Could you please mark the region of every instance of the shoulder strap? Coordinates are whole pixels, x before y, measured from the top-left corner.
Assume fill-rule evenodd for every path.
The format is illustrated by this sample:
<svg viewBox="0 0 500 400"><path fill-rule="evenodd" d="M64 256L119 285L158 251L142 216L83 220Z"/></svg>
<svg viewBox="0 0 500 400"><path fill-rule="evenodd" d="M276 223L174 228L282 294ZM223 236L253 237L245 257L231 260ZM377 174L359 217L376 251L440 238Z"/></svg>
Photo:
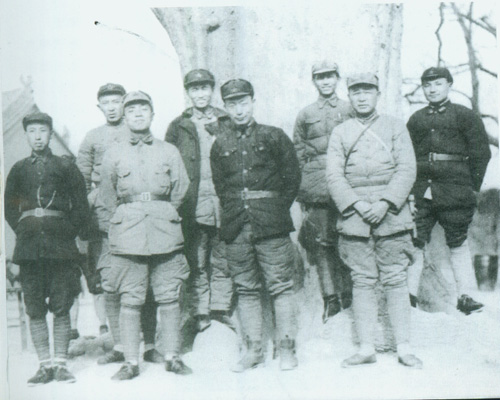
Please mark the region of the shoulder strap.
<svg viewBox="0 0 500 400"><path fill-rule="evenodd" d="M346 155L345 160L344 167L344 171L345 171L349 158L353 151L355 147L361 138L376 121L378 118L378 116L376 116L373 121L366 126L357 137L349 149Z"/></svg>

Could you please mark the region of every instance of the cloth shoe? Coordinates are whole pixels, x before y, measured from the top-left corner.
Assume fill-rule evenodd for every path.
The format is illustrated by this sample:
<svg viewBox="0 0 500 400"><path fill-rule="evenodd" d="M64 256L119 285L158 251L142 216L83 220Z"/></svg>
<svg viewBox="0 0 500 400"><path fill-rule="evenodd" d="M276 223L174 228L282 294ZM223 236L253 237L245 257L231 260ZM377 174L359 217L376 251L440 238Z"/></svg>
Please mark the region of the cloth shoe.
<svg viewBox="0 0 500 400"><path fill-rule="evenodd" d="M402 356L398 356L398 362L403 365L410 368L418 369L422 369L423 365L422 361L414 355L412 354L407 354Z"/></svg>
<svg viewBox="0 0 500 400"><path fill-rule="evenodd" d="M323 323L326 323L330 318L334 316L341 311L341 305L340 300L337 294L333 294L335 295L328 296L324 298L324 306L323 319Z"/></svg>
<svg viewBox="0 0 500 400"><path fill-rule="evenodd" d="M247 350L244 356L240 359L236 365L230 369L234 372L244 372L245 370L257 367L259 365L264 363L264 357L262 349L262 345L261 341L247 341Z"/></svg>
<svg viewBox="0 0 500 400"><path fill-rule="evenodd" d="M372 364L376 362L376 355L374 354L368 355L366 356L358 353L344 360L341 365L342 368L348 368L355 367L368 364Z"/></svg>
<svg viewBox="0 0 500 400"><path fill-rule="evenodd" d="M280 345L280 370L291 370L295 369L298 365L298 361L296 355L295 340L290 339L288 338L281 340Z"/></svg>
<svg viewBox="0 0 500 400"><path fill-rule="evenodd" d="M123 362L125 361L124 353L114 350L112 350L112 351L98 358L97 363L100 365L106 365L104 364Z"/></svg>
<svg viewBox="0 0 500 400"><path fill-rule="evenodd" d="M186 365L184 363L180 357L178 356L174 356L174 357L165 361L165 369L166 371L181 375L188 375L193 373L192 369Z"/></svg>
<svg viewBox="0 0 500 400"><path fill-rule="evenodd" d="M139 374L139 369L138 365L132 365L131 363L125 362L117 373L114 374L111 379L114 380L130 380L138 376Z"/></svg>
<svg viewBox="0 0 500 400"><path fill-rule="evenodd" d="M464 294L458 300L457 305L457 309L466 315L468 315L474 312L478 312L481 311L484 306L482 303L477 302L469 296Z"/></svg>
<svg viewBox="0 0 500 400"><path fill-rule="evenodd" d="M35 386L48 383L54 379L54 376L52 367L47 365L41 365L36 374L27 381L29 387L30 386Z"/></svg>
<svg viewBox="0 0 500 400"><path fill-rule="evenodd" d="M148 350L144 352L143 356L143 360L146 362L155 363L162 363L165 361L163 355L153 348Z"/></svg>
<svg viewBox="0 0 500 400"><path fill-rule="evenodd" d="M73 383L77 381L75 377L67 368L66 364L59 364L53 367L54 374L54 379L59 382L69 383Z"/></svg>

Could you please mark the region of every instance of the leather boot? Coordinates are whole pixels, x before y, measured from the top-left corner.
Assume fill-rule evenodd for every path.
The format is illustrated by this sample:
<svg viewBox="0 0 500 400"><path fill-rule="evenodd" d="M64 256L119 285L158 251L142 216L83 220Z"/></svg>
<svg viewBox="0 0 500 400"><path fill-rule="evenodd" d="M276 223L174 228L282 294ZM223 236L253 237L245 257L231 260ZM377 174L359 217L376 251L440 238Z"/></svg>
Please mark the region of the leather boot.
<svg viewBox="0 0 500 400"><path fill-rule="evenodd" d="M247 340L247 350L244 356L240 359L236 365L230 369L234 372L244 372L245 370L257 367L259 365L264 363L264 357L262 349L262 341L253 341Z"/></svg>

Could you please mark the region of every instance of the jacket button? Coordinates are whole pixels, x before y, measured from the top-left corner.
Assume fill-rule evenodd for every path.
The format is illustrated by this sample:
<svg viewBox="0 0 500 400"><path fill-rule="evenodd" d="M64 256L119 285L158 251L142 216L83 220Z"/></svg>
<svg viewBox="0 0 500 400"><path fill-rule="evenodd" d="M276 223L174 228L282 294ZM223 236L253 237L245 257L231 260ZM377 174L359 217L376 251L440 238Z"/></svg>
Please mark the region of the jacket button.
<svg viewBox="0 0 500 400"><path fill-rule="evenodd" d="M431 129L431 132L435 132L435 129Z"/></svg>
<svg viewBox="0 0 500 400"><path fill-rule="evenodd" d="M243 169L243 173L246 174L248 173L248 170L247 169Z"/></svg>
<svg viewBox="0 0 500 400"><path fill-rule="evenodd" d="M242 155L247 155L247 151L245 150L243 150L242 153Z"/></svg>
<svg viewBox="0 0 500 400"><path fill-rule="evenodd" d="M427 183L428 181L428 183L432 183L432 179L428 179Z"/></svg>
<svg viewBox="0 0 500 400"><path fill-rule="evenodd" d="M249 207L248 203L247 205L246 203L244 206L245 209L248 209Z"/></svg>
<svg viewBox="0 0 500 400"><path fill-rule="evenodd" d="M192 160L194 161L196 158L195 156L192 156L191 159Z"/></svg>

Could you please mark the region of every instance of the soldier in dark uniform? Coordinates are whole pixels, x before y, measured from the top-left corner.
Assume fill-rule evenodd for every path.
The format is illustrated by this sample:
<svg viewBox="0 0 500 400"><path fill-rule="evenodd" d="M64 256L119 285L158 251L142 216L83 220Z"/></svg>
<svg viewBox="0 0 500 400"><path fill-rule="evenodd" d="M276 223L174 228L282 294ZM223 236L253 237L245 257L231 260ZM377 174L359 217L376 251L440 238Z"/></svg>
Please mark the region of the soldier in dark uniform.
<svg viewBox="0 0 500 400"><path fill-rule="evenodd" d="M79 255L75 242L79 230L88 217L89 210L83 177L74 163L69 160L53 155L49 147L52 131L52 118L44 113L38 112L24 116L23 125L32 154L14 165L8 176L5 191L5 218L16 234L16 244L13 261L20 266L20 280L24 294L26 312L29 316L31 336L41 365L35 376L28 380L29 386L47 383L54 379L63 382L74 382L76 378L67 370L66 363L70 331L70 320L69 311L80 288L80 272L76 264ZM51 358L46 314L48 310L53 313L54 359Z"/></svg>
<svg viewBox="0 0 500 400"><path fill-rule="evenodd" d="M338 212L329 195L325 174L327 145L333 128L352 117L353 112L350 104L336 97L336 89L339 78L338 65L332 61L325 60L313 65L312 70L312 76L313 82L319 93L317 101L300 111L297 117L294 130L294 143L302 173L301 185L297 199L302 205L305 217L303 221L299 236L300 242L307 252L307 257L310 263L316 266L318 273L321 292L324 302L323 323L342 309L350 307L352 300L352 284L348 268L342 262L338 253L338 235L335 228Z"/></svg>
<svg viewBox="0 0 500 400"><path fill-rule="evenodd" d="M417 179L413 189L417 210L416 217L417 235L414 241L418 250L417 261L409 270L409 287L413 306L417 303L417 292L423 264L423 248L429 240L432 229L438 221L445 231L446 243L449 248L452 267L457 286L457 309L466 314L479 310L483 305L471 299L469 289L473 283L472 266L467 239L468 227L472 220L476 201L475 193L480 189L491 154L485 129L480 117L471 110L461 105L451 103L447 96L454 80L447 68L430 68L425 70L421 78L423 89L429 105L413 114L407 124L415 150L417 161Z"/></svg>
<svg viewBox="0 0 500 400"><path fill-rule="evenodd" d="M244 336L247 342L247 352L232 370L238 373L263 363L261 284L261 273L272 299L276 318L277 337L280 347L280 366L282 370L293 369L298 365L295 355L296 316L293 293L293 277L294 249L288 233L294 229L289 210L296 196L300 183L300 171L293 144L286 134L279 128L258 124L253 118L254 93L252 85L248 81L237 79L226 82L220 89L228 116L219 118L217 123L207 125L207 129L218 136L211 150L211 162L214 186L221 203L221 239L225 241L228 264L238 298L238 310Z"/></svg>
<svg viewBox="0 0 500 400"><path fill-rule="evenodd" d="M210 164L210 151L215 138L204 127L227 113L210 105L216 80L210 71L202 69L196 69L187 73L184 79L184 87L194 106L187 109L169 125L165 138L167 142L174 144L179 150L190 179L190 185L181 208L182 224L185 241L185 253L191 269L189 294L192 298L196 327L197 331L201 332L210 326L210 320L214 319L233 327L230 317L230 310L233 290L225 256L225 243L219 239L218 229L220 222L219 202L213 185Z"/></svg>

